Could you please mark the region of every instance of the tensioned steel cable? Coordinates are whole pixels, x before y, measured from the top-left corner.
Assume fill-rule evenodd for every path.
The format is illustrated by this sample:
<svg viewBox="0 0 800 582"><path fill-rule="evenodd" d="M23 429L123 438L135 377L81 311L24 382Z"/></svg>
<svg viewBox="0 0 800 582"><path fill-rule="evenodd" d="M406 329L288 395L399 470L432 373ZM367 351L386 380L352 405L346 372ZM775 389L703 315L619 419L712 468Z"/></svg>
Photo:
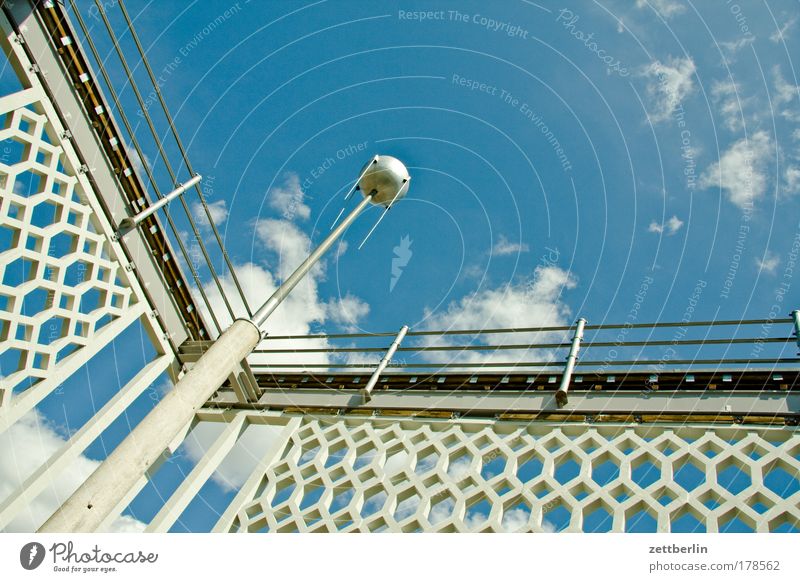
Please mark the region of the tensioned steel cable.
<svg viewBox="0 0 800 582"><path fill-rule="evenodd" d="M586 325L584 329L589 330L603 330L682 327L745 325L794 323L791 318L779 319L729 320L686 322L670 322L623 324ZM471 335L492 334L528 333L567 331L573 330L575 326L554 326L550 327L510 328L476 329L446 330L430 331L409 331L406 337L417 336ZM383 337L393 337L397 335L397 331L392 332L367 332L347 334L318 334L300 335L266 336L263 340L316 339L337 339Z"/></svg>
<svg viewBox="0 0 800 582"><path fill-rule="evenodd" d="M177 185L179 182L167 155L163 148L153 122L142 97L115 33L100 2L95 0L99 13L122 65L126 75L152 135L160 156L163 161L172 181ZM190 209L184 197L180 195L179 199L184 210L196 240L208 265L211 276L232 319L236 317L225 293L196 224L192 218ZM243 302L247 303L242 296Z"/></svg>
<svg viewBox="0 0 800 582"><path fill-rule="evenodd" d="M148 59L127 11L123 0L118 0L118 4L127 24L154 89L184 162L190 175L194 174L189 158L165 101L161 93L160 88L150 65ZM249 317L251 318L252 314L244 293L215 223L211 215L201 188L198 184L195 188L211 229L217 241L226 264Z"/></svg>
<svg viewBox="0 0 800 582"><path fill-rule="evenodd" d="M647 347L651 346L710 345L753 344L759 341L765 343L781 343L792 342L795 338L787 337L785 338L742 338L675 340L634 341L620 342L581 342L581 349L603 347L633 347L638 346ZM547 348L569 348L571 343L546 343L542 344L519 344L440 346L397 347L396 352L455 351L465 350L474 351L544 349ZM346 353L369 352L386 352L386 347L330 347L326 348L309 348L257 349L252 353L265 354L292 353Z"/></svg>
<svg viewBox="0 0 800 582"><path fill-rule="evenodd" d="M75 4L75 0L70 0L71 6L93 56L96 62L114 103L118 114L129 135L132 144L141 162L149 182L158 198L162 198L161 193L132 128L110 79L102 60L90 36L88 29ZM164 206L164 211L166 218L183 256L218 332L220 334L222 330L203 287L202 283L182 240L178 233L178 230L168 210L168 206Z"/></svg>
<svg viewBox="0 0 800 582"><path fill-rule="evenodd" d="M535 361L531 362L461 362L439 363L409 363L402 366L403 369L428 368L447 369L451 368L522 367L564 367L563 361ZM694 365L740 364L755 365L763 364L767 365L800 363L800 358L779 358L777 359L707 359L671 360L669 364ZM338 364L337 363L319 364L293 363L250 363L250 367L254 369L285 368L301 369L306 368L325 368L346 369L350 368L371 369L375 367L375 362ZM614 362L617 365L634 366L657 365L662 364L662 360L622 360ZM604 365L604 361L577 361L575 367L599 366Z"/></svg>

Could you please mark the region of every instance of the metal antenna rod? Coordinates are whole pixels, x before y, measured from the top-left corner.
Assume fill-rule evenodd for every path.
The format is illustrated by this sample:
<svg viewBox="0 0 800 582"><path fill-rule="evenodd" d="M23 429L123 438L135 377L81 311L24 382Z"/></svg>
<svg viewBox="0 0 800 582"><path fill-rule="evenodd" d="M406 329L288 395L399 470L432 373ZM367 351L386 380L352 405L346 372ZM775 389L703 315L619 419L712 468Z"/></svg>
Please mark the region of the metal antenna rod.
<svg viewBox="0 0 800 582"><path fill-rule="evenodd" d="M344 202L346 202L357 188L361 180L364 176L375 163L377 163L379 156L375 155L369 163L365 167L344 198ZM332 231L345 211L345 207L343 206L330 228Z"/></svg>
<svg viewBox="0 0 800 582"><path fill-rule="evenodd" d="M309 256L281 285L253 316L252 321L259 329L277 307L289 293L308 272L320 258L333 244L372 201L373 193L363 198L356 208L344 219Z"/></svg>
<svg viewBox="0 0 800 582"><path fill-rule="evenodd" d="M158 210L166 205L172 200L202 180L202 175L196 175L183 184L179 185L173 190L135 216L126 218L121 221L119 226L121 232L126 232L131 230L136 227Z"/></svg>
<svg viewBox="0 0 800 582"><path fill-rule="evenodd" d="M364 245L376 229L393 205L402 190L405 183L410 180L410 178L403 181L403 183L394 196L389 204L385 209L379 218L362 241L358 247L359 251Z"/></svg>
<svg viewBox="0 0 800 582"><path fill-rule="evenodd" d="M397 335L365 386L362 390L362 394L365 402L371 401L371 394L381 375L390 362L396 351L409 329L408 325L404 325L399 331Z"/></svg>
<svg viewBox="0 0 800 582"><path fill-rule="evenodd" d="M575 366L584 332L584 328L587 322L585 318L579 318L576 323L576 329L558 391L556 393L556 400L559 407L564 407L568 402L567 392L569 389L571 379Z"/></svg>

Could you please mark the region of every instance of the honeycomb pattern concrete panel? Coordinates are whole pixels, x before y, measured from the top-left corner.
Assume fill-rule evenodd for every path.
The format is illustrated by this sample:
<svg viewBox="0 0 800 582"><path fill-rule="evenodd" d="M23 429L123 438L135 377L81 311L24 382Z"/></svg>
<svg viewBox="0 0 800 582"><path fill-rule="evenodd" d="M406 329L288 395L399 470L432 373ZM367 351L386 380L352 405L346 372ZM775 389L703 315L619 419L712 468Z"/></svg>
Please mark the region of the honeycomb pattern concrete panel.
<svg viewBox="0 0 800 582"><path fill-rule="evenodd" d="M253 496L238 509L231 531L321 532L332 531L540 532L544 531L609 532L799 531L800 527L800 436L795 429L728 427L570 425L479 421L434 421L341 419L329 421L307 417L282 446L282 452L264 473Z"/></svg>
<svg viewBox="0 0 800 582"><path fill-rule="evenodd" d="M7 398L13 389L21 390L53 374L64 359L79 357L80 350L90 343L99 330L120 316L137 301L121 264L115 256L105 229L94 212L87 193L81 185L75 165L66 156L58 135L41 107L42 94L32 89L0 98L0 236L0 340L4 345L2 387Z"/></svg>

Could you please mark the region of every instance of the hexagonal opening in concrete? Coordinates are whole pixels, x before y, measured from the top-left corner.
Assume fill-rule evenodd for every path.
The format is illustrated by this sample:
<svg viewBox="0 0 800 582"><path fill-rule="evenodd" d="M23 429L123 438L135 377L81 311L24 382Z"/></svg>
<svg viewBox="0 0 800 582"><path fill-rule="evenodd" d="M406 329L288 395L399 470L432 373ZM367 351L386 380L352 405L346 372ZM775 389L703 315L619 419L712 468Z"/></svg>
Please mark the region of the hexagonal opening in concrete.
<svg viewBox="0 0 800 582"><path fill-rule="evenodd" d="M602 501L599 500L592 503L583 509L583 520L582 531L586 533L603 533L611 531L613 523L613 514L609 509Z"/></svg>
<svg viewBox="0 0 800 582"><path fill-rule="evenodd" d="M421 501L421 497L412 489L398 496L398 502L394 514L394 518L396 521L401 522L414 514L417 510Z"/></svg>
<svg viewBox="0 0 800 582"><path fill-rule="evenodd" d="M22 284L34 280L37 276L39 262L26 258L16 258L5 266L2 282L2 284L8 287L17 287Z"/></svg>
<svg viewBox="0 0 800 582"><path fill-rule="evenodd" d="M769 521L769 531L775 533L800 533L800 520L787 511L781 514L777 517Z"/></svg>
<svg viewBox="0 0 800 582"><path fill-rule="evenodd" d="M611 455L606 454L592 460L591 469L591 477L594 482L603 487L618 479L620 474L620 468L619 461Z"/></svg>
<svg viewBox="0 0 800 582"><path fill-rule="evenodd" d="M418 475L425 475L434 469L440 458L439 454L434 447L430 447L420 452L418 456L414 471Z"/></svg>
<svg viewBox="0 0 800 582"><path fill-rule="evenodd" d="M655 533L657 530L657 519L648 506L642 503L638 503L626 511L625 516L625 532L634 533Z"/></svg>
<svg viewBox="0 0 800 582"><path fill-rule="evenodd" d="M302 499L300 500L299 509L304 510L318 503L322 495L325 491L325 488L321 481L317 481L304 486L302 492Z"/></svg>
<svg viewBox="0 0 800 582"><path fill-rule="evenodd" d="M303 445L302 453L300 457L298 463L298 467L312 462L317 456L321 448L320 443L313 441L310 443Z"/></svg>
<svg viewBox="0 0 800 582"><path fill-rule="evenodd" d="M674 511L670 515L670 531L673 533L706 533L706 526L700 514L690 506L685 506Z"/></svg>
<svg viewBox="0 0 800 582"><path fill-rule="evenodd" d="M455 499L450 492L443 492L431 498L431 506L428 515L428 521L435 526L447 520L452 516L455 506Z"/></svg>
<svg viewBox="0 0 800 582"><path fill-rule="evenodd" d="M756 525L752 519L744 513L734 509L719 518L719 533L751 533L755 531Z"/></svg>
<svg viewBox="0 0 800 582"><path fill-rule="evenodd" d="M349 451L347 443L344 439L342 439L328 446L327 457L325 461L324 467L329 468L342 462Z"/></svg>
<svg viewBox="0 0 800 582"><path fill-rule="evenodd" d="M376 451L374 445L371 443L366 443L356 448L356 457L353 463L353 469L358 470L370 464L376 458Z"/></svg>
<svg viewBox="0 0 800 582"><path fill-rule="evenodd" d="M13 192L18 195L28 197L41 193L46 183L46 176L40 172L33 170L26 170L17 174L15 180L13 187ZM38 222L33 222L37 226L43 226Z"/></svg>
<svg viewBox="0 0 800 582"><path fill-rule="evenodd" d="M296 483L291 476L280 481L276 486L276 490L270 503L272 507L276 507L281 504L287 501L296 488Z"/></svg>
<svg viewBox="0 0 800 582"><path fill-rule="evenodd" d="M542 527L545 531L552 532L557 532L565 530L569 525L571 517L571 509L563 500L557 499L548 503L543 507L542 522Z"/></svg>
<svg viewBox="0 0 800 582"><path fill-rule="evenodd" d="M717 468L717 483L734 495L737 495L752 485L752 481L749 470L747 466L737 461L733 461Z"/></svg>
<svg viewBox="0 0 800 582"><path fill-rule="evenodd" d="M765 469L763 479L764 486L782 498L786 499L800 491L800 481L798 472L791 473L782 465L776 463L772 463Z"/></svg>
<svg viewBox="0 0 800 582"><path fill-rule="evenodd" d="M705 482L705 472L697 466L696 462L690 457L685 457L683 460L673 465L673 481L690 493Z"/></svg>
<svg viewBox="0 0 800 582"><path fill-rule="evenodd" d="M642 488L645 489L660 479L661 475L661 467L648 455L643 455L632 461L631 468L631 480Z"/></svg>
<svg viewBox="0 0 800 582"><path fill-rule="evenodd" d="M56 258L62 258L67 255L77 252L77 250L79 239L77 235L67 232L61 232L50 238L47 252L48 256Z"/></svg>
<svg viewBox="0 0 800 582"><path fill-rule="evenodd" d="M479 494L467 500L464 522L468 530L473 531L480 528L488 519L491 512L492 505L484 494Z"/></svg>
<svg viewBox="0 0 800 582"><path fill-rule="evenodd" d="M505 457L499 450L495 450L482 458L481 476L486 480L490 480L504 471L507 462Z"/></svg>
<svg viewBox="0 0 800 582"><path fill-rule="evenodd" d="M536 478L542 473L543 465L543 461L532 453L526 460L520 459L520 464L517 469L516 473L517 477L523 484Z"/></svg>
<svg viewBox="0 0 800 582"><path fill-rule="evenodd" d="M355 490L352 486L347 487L338 487L334 489L334 495L330 502L329 511L332 515L343 509L348 505L353 498Z"/></svg>
<svg viewBox="0 0 800 582"><path fill-rule="evenodd" d="M460 481L469 475L470 471L470 467L473 457L467 450L462 448L450 454L448 459L447 476L455 481Z"/></svg>
<svg viewBox="0 0 800 582"><path fill-rule="evenodd" d="M531 511L531 507L525 500L520 498L510 503L504 505L503 514L501 521L501 529L506 532L520 532L529 530L529 526Z"/></svg>
<svg viewBox="0 0 800 582"><path fill-rule="evenodd" d="M581 466L580 462L570 455L563 455L555 460L554 477L560 484L565 485L580 475Z"/></svg>
<svg viewBox="0 0 800 582"><path fill-rule="evenodd" d="M362 518L366 518L374 514L383 508L388 497L388 494L383 490L379 488L373 488L364 493L364 499L360 513Z"/></svg>

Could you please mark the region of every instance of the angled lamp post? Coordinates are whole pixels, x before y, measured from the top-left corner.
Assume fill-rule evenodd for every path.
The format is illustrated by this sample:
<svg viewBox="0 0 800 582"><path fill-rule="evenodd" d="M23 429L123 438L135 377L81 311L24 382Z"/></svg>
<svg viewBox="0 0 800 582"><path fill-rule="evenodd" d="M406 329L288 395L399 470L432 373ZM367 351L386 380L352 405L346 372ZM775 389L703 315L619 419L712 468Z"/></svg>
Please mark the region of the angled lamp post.
<svg viewBox="0 0 800 582"><path fill-rule="evenodd" d="M364 198L284 282L250 319L237 319L212 345L195 364L128 435L59 509L39 528L38 532L92 532L96 530L167 449L183 428L191 422L195 414L236 368L255 348L261 339L265 322L292 290L368 205L376 204L388 209L408 192L410 177L404 164L392 156L376 156L362 170L348 197L357 188Z"/></svg>

